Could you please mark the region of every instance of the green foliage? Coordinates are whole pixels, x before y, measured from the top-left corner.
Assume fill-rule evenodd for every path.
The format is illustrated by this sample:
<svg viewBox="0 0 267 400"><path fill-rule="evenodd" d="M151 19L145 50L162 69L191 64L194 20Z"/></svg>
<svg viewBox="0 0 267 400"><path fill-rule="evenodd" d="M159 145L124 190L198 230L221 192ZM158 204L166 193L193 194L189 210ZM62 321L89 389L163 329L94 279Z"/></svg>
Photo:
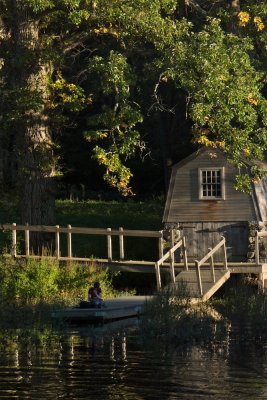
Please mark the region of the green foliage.
<svg viewBox="0 0 267 400"><path fill-rule="evenodd" d="M190 303L190 299L187 292L186 286L182 285L174 290L165 290L157 294L152 300L147 303L145 316L142 318L141 331L145 339L152 340L163 340L174 344L179 344L185 342L216 340L220 339L226 335L227 327L226 321L222 318L216 318L208 306L204 304L200 303L196 305Z"/></svg>
<svg viewBox="0 0 267 400"><path fill-rule="evenodd" d="M60 73L59 73L55 81L51 83L50 88L53 92L53 95L56 100L50 107L52 109L60 108L71 112L77 112L82 110L85 108L86 104L90 103L90 99L86 98L84 91L81 87L73 83L67 83Z"/></svg>
<svg viewBox="0 0 267 400"><path fill-rule="evenodd" d="M256 282L243 280L243 282L239 282L236 286L231 287L224 295L223 299L215 299L212 303L216 309L217 309L228 319L239 326L251 326L254 333L266 333L267 327L267 294L260 290Z"/></svg>
<svg viewBox="0 0 267 400"><path fill-rule="evenodd" d="M242 165L242 156L251 159L263 159L264 150L267 145L266 126L264 118L267 103L261 92L264 82L262 74L257 72L251 62L249 53L253 47L249 40L245 40L231 34L226 34L220 26L220 21L212 18L201 32L191 32L190 43L186 50L186 57L178 59L178 52L167 52L167 62L170 67L165 72L166 79L174 79L176 85L186 89L188 93L188 111L191 118L194 123L193 128L194 141L198 144L222 148L227 154L238 166ZM188 63L192 68L186 69Z"/></svg>
<svg viewBox="0 0 267 400"><path fill-rule="evenodd" d="M44 259L38 260L30 259L22 261L2 257L0 261L0 303L3 304L7 303L17 305L28 305L51 302L57 302L60 300L62 303L69 304L77 303L80 299L87 299L87 295L88 287L92 285L95 281L99 281L103 290L103 294L104 298L112 297L121 295L113 287L113 280L116 275L105 268L96 268L95 266L86 264L80 265L76 264L60 265L57 261L50 259Z"/></svg>
<svg viewBox="0 0 267 400"><path fill-rule="evenodd" d="M95 115L90 118L89 123L92 129L85 134L87 141L105 139L109 143L106 148L98 146L94 148L95 157L101 165L106 166L106 172L103 177L111 186L116 187L126 196L132 193L129 183L132 176L131 170L123 165L123 159L132 156L139 145L140 147L140 136L138 132L135 128L137 123L142 123L142 116L136 104L130 98L130 88L134 83L134 74L129 65L125 57L121 54L111 51L107 60L99 56L92 57L89 62L89 68L90 74L95 80L97 91L101 88L101 93L96 92L93 96L93 98L101 95L107 97L107 103L110 102L112 106L105 104L102 108L101 113ZM99 129L93 131L94 127Z"/></svg>
<svg viewBox="0 0 267 400"><path fill-rule="evenodd" d="M157 156L161 147L157 134L161 133L162 147L170 153L173 163L175 154L169 143L175 143L175 148L183 142L222 148L229 158L240 168L244 158L254 162L255 158L261 160L267 147L266 60L266 6L263 1L253 2L249 0L242 2L242 10L224 1L216 3L209 1L195 5L186 13L187 4L168 0L109 1L105 0L27 0L13 3L9 0L0 0L0 10L3 24L1 47L1 93L3 100L1 113L6 134L31 127L37 112L56 132L63 131L62 142L67 127L77 127L78 132L85 131L89 142L99 142L89 147L93 156L103 168L104 179L113 187L117 187L123 195L132 195L131 183L132 173L127 160L141 152L149 143ZM20 22L33 34L30 40L12 34L25 32L20 27ZM34 141L27 148L30 153L36 149ZM54 159L50 158L51 169L54 169ZM13 18L15 4L18 18ZM6 140L6 150L12 148ZM41 144L42 151L49 147ZM159 114L163 124L158 124ZM19 147L14 153L21 154ZM14 146L20 141L14 140Z"/></svg>
<svg viewBox="0 0 267 400"><path fill-rule="evenodd" d="M57 291L57 285L56 283L58 275L58 268L55 263L44 259L39 262L30 259L25 262L21 262L10 259L2 259L0 264L1 276L2 277L0 286L1 300L14 302L17 300L23 303L27 303L33 301L46 299L53 295L55 295Z"/></svg>

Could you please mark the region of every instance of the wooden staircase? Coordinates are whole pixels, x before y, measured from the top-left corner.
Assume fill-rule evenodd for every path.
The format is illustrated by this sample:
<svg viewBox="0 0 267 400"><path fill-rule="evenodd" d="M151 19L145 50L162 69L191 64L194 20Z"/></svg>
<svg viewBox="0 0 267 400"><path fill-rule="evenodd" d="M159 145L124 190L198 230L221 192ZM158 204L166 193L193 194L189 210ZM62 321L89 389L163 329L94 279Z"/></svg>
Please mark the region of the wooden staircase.
<svg viewBox="0 0 267 400"><path fill-rule="evenodd" d="M226 244L224 236L221 240L214 248L210 248L208 254L201 259L200 261L196 260L194 269L189 269L187 259L185 239L184 237L177 242L161 259L155 263L155 266L158 290L161 290L161 280L160 267L165 261L169 259L170 265L171 284L169 285L173 288L177 288L181 287L185 292L185 295L196 301L206 301L231 277L227 265ZM184 270L175 277L174 260L174 254L181 246L183 250L184 266ZM223 260L224 268L215 268L214 261L214 254L220 250L223 250Z"/></svg>
<svg viewBox="0 0 267 400"><path fill-rule="evenodd" d="M205 301L209 299L230 277L230 271L226 270L218 269L214 270L215 282L213 280L213 276L210 269L204 269L204 267L201 271L202 291L201 295L200 290L197 274L195 270L182 271L179 275L176 276L174 286L178 287L182 285L184 288L186 293L190 298Z"/></svg>

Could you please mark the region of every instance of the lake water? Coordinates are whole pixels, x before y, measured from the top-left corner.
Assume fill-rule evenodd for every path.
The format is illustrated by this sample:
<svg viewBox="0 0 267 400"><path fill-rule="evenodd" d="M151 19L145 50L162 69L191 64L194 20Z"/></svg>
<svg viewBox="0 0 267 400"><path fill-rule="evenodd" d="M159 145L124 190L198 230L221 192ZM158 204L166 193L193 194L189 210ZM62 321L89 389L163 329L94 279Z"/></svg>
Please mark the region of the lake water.
<svg viewBox="0 0 267 400"><path fill-rule="evenodd" d="M242 340L229 336L222 342L202 344L166 346L162 343L151 345L143 342L138 331L138 321L124 321L95 328L88 327L72 328L62 331L1 331L0 356L0 399L36 399L41 400L56 399L137 400L167 400L181 399L192 400L267 399L267 343L262 342L257 343L253 340Z"/></svg>

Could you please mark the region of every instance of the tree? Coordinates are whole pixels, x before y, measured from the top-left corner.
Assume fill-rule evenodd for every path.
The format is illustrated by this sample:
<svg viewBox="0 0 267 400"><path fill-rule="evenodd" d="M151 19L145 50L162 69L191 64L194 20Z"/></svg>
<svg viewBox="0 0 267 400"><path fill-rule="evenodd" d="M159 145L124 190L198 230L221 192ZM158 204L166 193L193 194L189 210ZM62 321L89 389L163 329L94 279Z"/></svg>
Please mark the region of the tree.
<svg viewBox="0 0 267 400"><path fill-rule="evenodd" d="M160 131L167 162L171 164L182 155L181 143L199 145L219 146L237 166L241 166L243 158L262 158L267 145L266 123L265 73L263 67L265 53L257 48L257 43L266 33L262 18L267 9L259 2L232 2L229 8L208 1L140 0L133 2L121 0L0 0L1 30L1 126L2 160L5 184L15 188L21 205L21 221L33 224L51 224L53 219L54 183L58 174L57 165L59 134L64 135L68 125L77 125L86 132L87 141L96 142L93 154L104 169L104 178L125 195L131 194L130 180L131 172L124 162L153 137L156 125L153 119L158 117L162 122ZM245 23L243 11L253 15L253 24ZM254 165L252 172L255 178L261 173Z"/></svg>

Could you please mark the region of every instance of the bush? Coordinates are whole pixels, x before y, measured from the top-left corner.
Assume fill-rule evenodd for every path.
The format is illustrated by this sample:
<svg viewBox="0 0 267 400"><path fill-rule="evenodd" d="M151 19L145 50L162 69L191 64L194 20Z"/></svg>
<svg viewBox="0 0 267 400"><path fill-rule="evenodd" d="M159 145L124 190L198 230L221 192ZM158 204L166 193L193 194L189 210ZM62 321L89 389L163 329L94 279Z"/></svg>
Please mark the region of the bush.
<svg viewBox="0 0 267 400"><path fill-rule="evenodd" d="M217 314L205 303L192 304L186 287L183 283L174 290L170 289L164 290L158 293L151 302L147 302L146 312L141 324L141 328L144 338L151 340L157 340L161 338L174 344L198 340L212 340L224 337L228 328L227 323L217 312Z"/></svg>
<svg viewBox="0 0 267 400"><path fill-rule="evenodd" d="M20 260L2 257L0 260L0 303L6 303L35 304L41 302L51 302L60 300L66 304L72 304L82 299L86 299L88 287L92 285L95 281L99 281L103 291L103 295L105 298L117 296L121 294L113 289L113 279L116 274L106 268L98 267L93 264L68 264L60 265L58 261L50 259L33 260L35 259Z"/></svg>

